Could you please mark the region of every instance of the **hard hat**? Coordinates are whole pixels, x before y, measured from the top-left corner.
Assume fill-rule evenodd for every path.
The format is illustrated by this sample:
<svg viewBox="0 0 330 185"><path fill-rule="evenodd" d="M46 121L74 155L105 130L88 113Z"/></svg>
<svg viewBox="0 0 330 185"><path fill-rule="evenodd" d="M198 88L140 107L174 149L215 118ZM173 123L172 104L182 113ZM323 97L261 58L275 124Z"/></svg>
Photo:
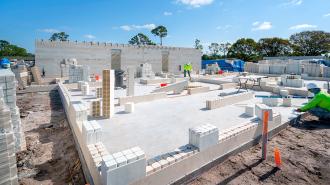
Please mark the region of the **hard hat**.
<svg viewBox="0 0 330 185"><path fill-rule="evenodd" d="M307 84L307 88L308 90L318 88L320 88L316 85L318 84L313 83L309 83Z"/></svg>

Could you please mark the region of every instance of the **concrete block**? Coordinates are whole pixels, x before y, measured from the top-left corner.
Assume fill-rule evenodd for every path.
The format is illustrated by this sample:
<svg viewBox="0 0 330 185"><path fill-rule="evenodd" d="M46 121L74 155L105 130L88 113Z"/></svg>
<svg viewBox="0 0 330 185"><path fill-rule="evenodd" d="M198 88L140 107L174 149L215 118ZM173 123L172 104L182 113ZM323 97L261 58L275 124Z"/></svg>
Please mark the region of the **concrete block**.
<svg viewBox="0 0 330 185"><path fill-rule="evenodd" d="M236 88L237 87L237 83L223 83L225 84L220 84L220 88L218 89L223 90L232 88Z"/></svg>
<svg viewBox="0 0 330 185"><path fill-rule="evenodd" d="M262 98L262 103L266 105L271 107L275 107L278 106L279 102L279 99L277 98Z"/></svg>
<svg viewBox="0 0 330 185"><path fill-rule="evenodd" d="M288 97L287 98L283 98L283 106L287 107L291 107L292 105L292 98Z"/></svg>
<svg viewBox="0 0 330 185"><path fill-rule="evenodd" d="M255 115L255 106L253 105L248 105L246 106L245 107L245 115L252 117Z"/></svg>
<svg viewBox="0 0 330 185"><path fill-rule="evenodd" d="M263 120L263 116L265 111L268 111L269 113L269 121L272 121L273 117L273 112L272 108L271 108L264 104L256 104L255 107L255 113L257 117L261 120Z"/></svg>
<svg viewBox="0 0 330 185"><path fill-rule="evenodd" d="M198 87L194 88L188 88L188 93L189 95L201 93L207 92L211 89L208 87Z"/></svg>
<svg viewBox="0 0 330 185"><path fill-rule="evenodd" d="M210 110L226 106L234 104L239 102L248 100L254 98L254 93L250 92L246 92L242 93L231 95L224 97L219 98L214 100L207 100L206 103L206 107L209 111Z"/></svg>
<svg viewBox="0 0 330 185"><path fill-rule="evenodd" d="M189 144L190 144L198 148L200 152L218 143L219 133L218 128L213 125L207 124L192 128L189 129ZM174 158L176 158L175 156L174 154Z"/></svg>
<svg viewBox="0 0 330 185"><path fill-rule="evenodd" d="M126 103L125 106L125 112L129 113L133 113L135 109L134 103L132 102L128 102L130 103Z"/></svg>
<svg viewBox="0 0 330 185"><path fill-rule="evenodd" d="M148 102L161 99L167 98L167 94L164 92L160 92L162 93L153 93L145 95L136 96L124 97L120 97L119 99L119 103L121 106L124 105L129 102L138 103L144 102Z"/></svg>
<svg viewBox="0 0 330 185"><path fill-rule="evenodd" d="M289 96L289 91L287 90L280 90L280 94L282 97L286 97Z"/></svg>
<svg viewBox="0 0 330 185"><path fill-rule="evenodd" d="M163 92L168 92L172 91L176 93L180 93L185 89L188 87L188 81L184 80L184 81L174 83L167 86L166 87L162 87L153 91L154 93Z"/></svg>
<svg viewBox="0 0 330 185"><path fill-rule="evenodd" d="M127 91L127 96L134 96L135 83L134 78L135 72L135 68L131 67L128 67L127 72L128 75L127 80L127 88L126 93Z"/></svg>
<svg viewBox="0 0 330 185"><path fill-rule="evenodd" d="M146 175L149 175L154 172L154 170L152 166L147 166L146 169Z"/></svg>
<svg viewBox="0 0 330 185"><path fill-rule="evenodd" d="M151 165L155 172L156 171L157 171L161 169L161 164L157 162L155 162Z"/></svg>

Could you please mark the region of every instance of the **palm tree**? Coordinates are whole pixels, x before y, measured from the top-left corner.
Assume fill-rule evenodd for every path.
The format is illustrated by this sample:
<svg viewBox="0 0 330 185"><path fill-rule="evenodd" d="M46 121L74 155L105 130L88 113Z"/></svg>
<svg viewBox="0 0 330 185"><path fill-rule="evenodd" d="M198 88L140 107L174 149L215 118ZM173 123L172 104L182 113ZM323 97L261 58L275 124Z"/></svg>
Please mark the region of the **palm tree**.
<svg viewBox="0 0 330 185"><path fill-rule="evenodd" d="M151 31L152 34L156 36L160 37L160 45L162 45L162 38L166 37L167 35L167 28L164 26L159 26L157 27L152 30Z"/></svg>

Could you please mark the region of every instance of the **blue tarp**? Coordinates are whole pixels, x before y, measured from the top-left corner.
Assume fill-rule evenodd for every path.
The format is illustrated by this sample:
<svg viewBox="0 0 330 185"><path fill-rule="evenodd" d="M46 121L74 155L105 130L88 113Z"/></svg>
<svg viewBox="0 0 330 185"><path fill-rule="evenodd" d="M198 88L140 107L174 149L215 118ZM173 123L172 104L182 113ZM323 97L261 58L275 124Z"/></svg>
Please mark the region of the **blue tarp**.
<svg viewBox="0 0 330 185"><path fill-rule="evenodd" d="M239 72L243 72L244 70L244 66L245 62L241 60L238 59L234 60L227 60L221 59L223 60L202 60L202 69L206 69L206 65L209 64L211 64L218 63L218 64L221 69L221 70Z"/></svg>

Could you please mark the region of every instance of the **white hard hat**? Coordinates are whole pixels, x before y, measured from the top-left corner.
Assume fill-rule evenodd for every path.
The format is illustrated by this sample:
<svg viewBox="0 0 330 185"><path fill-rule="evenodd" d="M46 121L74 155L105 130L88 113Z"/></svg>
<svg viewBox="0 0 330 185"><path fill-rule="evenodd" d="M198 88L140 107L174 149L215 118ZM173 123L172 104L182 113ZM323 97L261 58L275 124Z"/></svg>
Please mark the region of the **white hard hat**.
<svg viewBox="0 0 330 185"><path fill-rule="evenodd" d="M310 89L319 88L317 85L318 84L312 83L308 83L307 85L307 89L310 90Z"/></svg>

